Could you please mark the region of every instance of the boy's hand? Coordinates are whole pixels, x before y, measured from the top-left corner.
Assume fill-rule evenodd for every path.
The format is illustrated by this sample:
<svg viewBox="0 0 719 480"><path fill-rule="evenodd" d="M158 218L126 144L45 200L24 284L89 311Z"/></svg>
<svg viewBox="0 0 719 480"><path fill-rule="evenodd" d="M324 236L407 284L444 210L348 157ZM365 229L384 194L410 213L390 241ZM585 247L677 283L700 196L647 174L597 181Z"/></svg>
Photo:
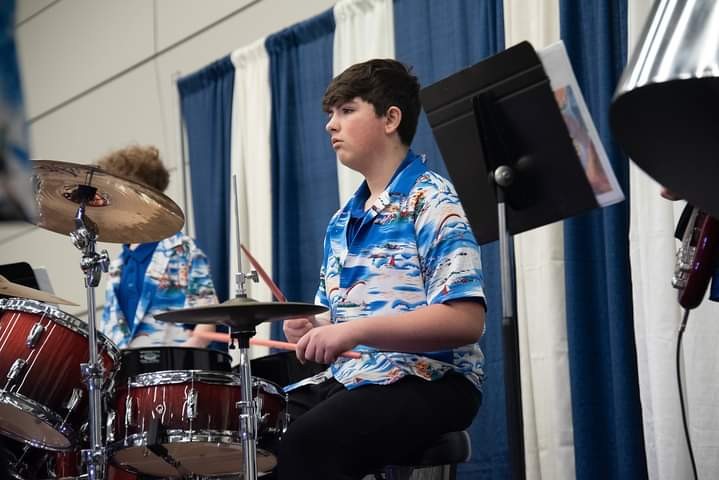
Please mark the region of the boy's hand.
<svg viewBox="0 0 719 480"><path fill-rule="evenodd" d="M344 352L350 350L359 343L356 339L354 329L350 322L328 325L317 327L306 333L297 343L296 354L298 359L302 364L306 361L312 361L317 363L328 364L332 362Z"/></svg>
<svg viewBox="0 0 719 480"><path fill-rule="evenodd" d="M283 331L288 341L292 343L296 343L308 332L315 327L309 318L295 318L293 319L288 319L283 321Z"/></svg>

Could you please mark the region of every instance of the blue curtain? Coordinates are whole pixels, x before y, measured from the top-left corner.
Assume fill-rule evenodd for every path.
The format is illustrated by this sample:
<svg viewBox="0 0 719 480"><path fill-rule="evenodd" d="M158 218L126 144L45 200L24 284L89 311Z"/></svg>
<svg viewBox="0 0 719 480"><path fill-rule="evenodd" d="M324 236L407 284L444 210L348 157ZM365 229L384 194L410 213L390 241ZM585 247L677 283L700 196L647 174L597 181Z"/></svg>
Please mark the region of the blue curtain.
<svg viewBox="0 0 719 480"><path fill-rule="evenodd" d="M447 0L440 2L429 0L395 0L394 4L396 59L412 66L422 85L429 85L502 50L504 45L503 9L501 0ZM473 456L469 463L459 466L459 478L470 479L508 479L510 475L505 409L501 328L501 304L499 282L498 248L496 243L481 247L489 309L487 317L487 332L481 343L486 359L485 370L487 374L482 408L470 430ZM412 148L418 153L427 153L429 167L447 177L447 171L423 112Z"/></svg>
<svg viewBox="0 0 719 480"><path fill-rule="evenodd" d="M333 42L335 26L333 12L331 8L324 13L269 36L265 42L270 60L270 71L272 102L271 160L273 229L273 277L290 301L313 302L318 283L324 235L330 217L339 208L336 160L324 128L326 117L321 108L321 98L332 77ZM272 325L272 338L284 338L279 321Z"/></svg>
<svg viewBox="0 0 719 480"><path fill-rule="evenodd" d="M229 55L194 73L180 79L178 84L181 100L181 111L186 128L189 156L196 239L198 245L207 255L211 266L212 276L220 301L227 300L229 292L228 284L229 270L230 180L231 117L234 80L234 69Z"/></svg>
<svg viewBox="0 0 719 480"><path fill-rule="evenodd" d="M565 243L568 340L577 479L634 479L647 477L634 338L630 270L628 246L629 218L629 199L621 204L593 212L565 222ZM562 0L560 4L561 33L580 86L622 188L628 196L628 162L612 140L609 125L609 108L613 92L626 61L627 51L627 0Z"/></svg>

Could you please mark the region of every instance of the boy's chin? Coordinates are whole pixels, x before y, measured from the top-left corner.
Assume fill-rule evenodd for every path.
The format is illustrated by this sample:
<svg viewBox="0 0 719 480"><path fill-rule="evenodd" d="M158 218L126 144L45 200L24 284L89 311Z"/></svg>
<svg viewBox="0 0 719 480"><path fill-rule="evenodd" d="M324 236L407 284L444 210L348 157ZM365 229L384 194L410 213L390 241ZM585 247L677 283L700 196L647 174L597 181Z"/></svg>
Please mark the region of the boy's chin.
<svg viewBox="0 0 719 480"><path fill-rule="evenodd" d="M337 160L344 166L350 169L357 171L357 166L356 162L353 162L352 159L344 155L338 154L337 156Z"/></svg>

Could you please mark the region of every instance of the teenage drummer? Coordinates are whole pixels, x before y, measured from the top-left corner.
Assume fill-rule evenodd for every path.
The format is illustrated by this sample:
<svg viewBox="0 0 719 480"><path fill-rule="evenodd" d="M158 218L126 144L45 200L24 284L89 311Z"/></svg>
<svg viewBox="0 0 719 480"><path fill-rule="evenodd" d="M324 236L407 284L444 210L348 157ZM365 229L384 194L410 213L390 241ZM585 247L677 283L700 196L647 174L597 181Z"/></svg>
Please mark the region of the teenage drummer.
<svg viewBox="0 0 719 480"><path fill-rule="evenodd" d="M209 264L206 256L190 237L180 231L164 240L138 244L124 244L121 253L110 265L103 313L99 329L120 348L155 346L181 346L204 347L209 343L199 336L191 336L192 331L184 326L155 320L154 315L167 311L213 304L218 302L211 277ZM169 173L162 163L158 149L152 146L130 146L113 152L97 161L97 165L108 173L124 177L163 192L169 184ZM197 325L197 330L215 331L214 325Z"/></svg>
<svg viewBox="0 0 719 480"><path fill-rule="evenodd" d="M327 228L317 301L330 309L330 318L285 320L284 331L290 341L297 342L298 359L331 364L326 371L288 387L290 413L294 418L281 442L277 475L280 480L360 478L384 465L401 464L444 432L462 430L471 424L481 401L483 355L477 343L484 329L485 308L479 248L452 183L426 168L423 158L409 149L420 113L419 86L416 77L398 61L377 59L352 66L335 78L324 93L323 106L328 115L326 130L339 160L366 178L352 198L333 216ZM342 358L339 354L352 348L363 351L362 359Z"/></svg>

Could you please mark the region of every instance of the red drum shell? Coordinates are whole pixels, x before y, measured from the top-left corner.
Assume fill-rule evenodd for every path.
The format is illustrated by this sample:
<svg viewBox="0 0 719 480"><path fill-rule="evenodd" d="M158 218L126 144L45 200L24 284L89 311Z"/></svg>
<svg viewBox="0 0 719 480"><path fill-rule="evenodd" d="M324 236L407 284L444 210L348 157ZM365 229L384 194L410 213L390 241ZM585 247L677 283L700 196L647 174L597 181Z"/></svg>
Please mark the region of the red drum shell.
<svg viewBox="0 0 719 480"><path fill-rule="evenodd" d="M81 374L80 365L89 361L89 345L86 323L51 306L37 301L22 299L2 299L0 303L0 392L0 429L12 437L35 446L53 450L70 450L76 443L80 427L87 421L88 398L87 389ZM99 357L103 365L105 384L109 383L115 373L119 352L112 342L97 331ZM81 395L73 408L69 409L72 397ZM13 381L7 380L9 373L14 370L18 372Z"/></svg>
<svg viewBox="0 0 719 480"><path fill-rule="evenodd" d="M240 431L239 411L236 405L242 400L242 389L239 375L231 373L189 370L147 373L133 377L128 384L119 387L116 395L115 442L111 447L113 462L123 469L154 476L176 476L184 474L148 449L150 426L154 421L161 424L161 438L155 439L185 471L195 475L208 476L241 474L244 470ZM259 396L260 416L258 427L257 469L260 473L270 471L276 464L275 454L262 447L272 445L286 429L286 397L276 385L257 378L253 382L253 395Z"/></svg>

